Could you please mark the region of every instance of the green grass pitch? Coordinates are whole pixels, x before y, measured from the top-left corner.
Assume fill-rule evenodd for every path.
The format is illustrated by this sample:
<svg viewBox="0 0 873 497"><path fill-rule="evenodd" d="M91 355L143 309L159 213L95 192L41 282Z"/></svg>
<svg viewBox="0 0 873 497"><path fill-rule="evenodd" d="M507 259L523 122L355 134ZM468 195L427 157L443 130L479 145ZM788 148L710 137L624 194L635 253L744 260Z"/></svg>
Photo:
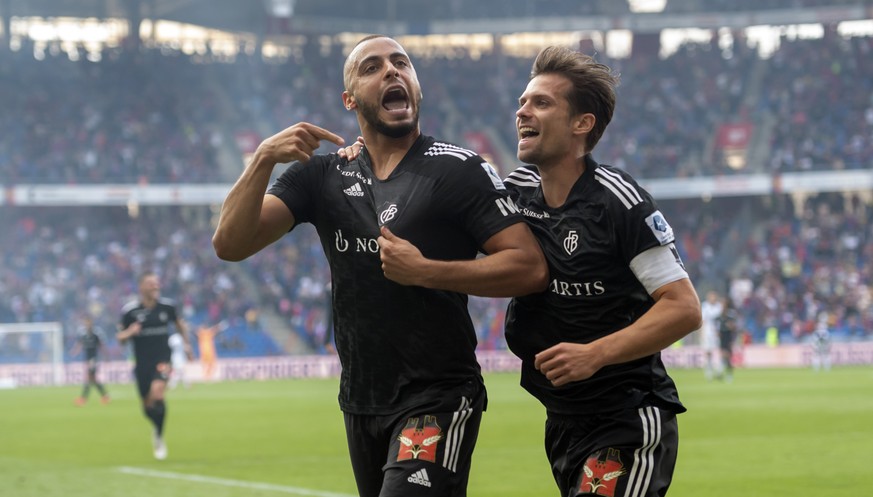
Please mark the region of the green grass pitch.
<svg viewBox="0 0 873 497"><path fill-rule="evenodd" d="M289 495L339 497L356 494L346 450L341 415L336 404L337 379L201 384L168 393L168 460L152 460L149 425L140 412L133 385L109 385L113 402L101 406L95 394L84 408L72 405L79 387L0 389L0 496L7 497L150 497L157 496L261 497ZM819 373L808 370L739 370L733 383L706 382L700 370L672 370L688 412L680 416L680 453L670 497L801 496L854 497L871 493L873 480L873 368L841 368ZM469 491L470 496L558 496L542 448L544 413L540 405L519 388L515 373L486 375L490 400L475 453Z"/></svg>

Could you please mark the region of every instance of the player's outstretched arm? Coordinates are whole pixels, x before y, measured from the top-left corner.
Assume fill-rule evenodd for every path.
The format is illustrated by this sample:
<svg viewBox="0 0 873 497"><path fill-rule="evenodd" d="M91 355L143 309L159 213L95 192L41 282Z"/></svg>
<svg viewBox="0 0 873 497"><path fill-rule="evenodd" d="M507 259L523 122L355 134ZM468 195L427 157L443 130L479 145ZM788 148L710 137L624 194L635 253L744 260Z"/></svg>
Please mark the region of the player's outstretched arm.
<svg viewBox="0 0 873 497"><path fill-rule="evenodd" d="M256 150L252 159L230 191L221 208L218 225L213 237L213 246L218 257L224 260L237 261L245 259L277 240L293 226L294 216L278 198L265 194L273 168L276 164L297 161L308 161L323 139L339 145L345 143L342 138L320 127L305 122L296 124L263 141Z"/></svg>
<svg viewBox="0 0 873 497"><path fill-rule="evenodd" d="M417 248L408 241L398 237L384 226L379 240L382 267L386 277L401 284L453 291L487 297L507 297L524 295L544 290L548 282L548 268L540 246L525 223L520 222L506 228L489 238L483 246L488 255L471 260L440 261L425 258Z"/></svg>

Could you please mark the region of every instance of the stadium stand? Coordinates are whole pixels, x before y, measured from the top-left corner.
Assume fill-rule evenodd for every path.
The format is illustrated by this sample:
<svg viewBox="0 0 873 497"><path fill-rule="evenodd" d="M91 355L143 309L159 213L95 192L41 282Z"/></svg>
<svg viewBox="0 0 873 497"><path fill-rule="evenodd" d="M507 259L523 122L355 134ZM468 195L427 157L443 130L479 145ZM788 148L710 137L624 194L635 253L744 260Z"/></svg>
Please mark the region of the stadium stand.
<svg viewBox="0 0 873 497"><path fill-rule="evenodd" d="M17 52L0 51L0 102L5 110L0 119L0 155L4 183L51 183L70 184L93 183L155 183L216 181L217 144L223 139L214 123L220 122L214 95L208 83L214 78L213 69L223 69L220 65L194 66L188 56L165 55L155 51L132 54L122 51L107 50L101 62L70 61L65 54L49 56L44 60L35 60L25 46Z"/></svg>
<svg viewBox="0 0 873 497"><path fill-rule="evenodd" d="M37 61L30 46L0 54L0 147L0 177L4 187L20 184L94 184L225 183L234 180L241 156L264 137L300 120L315 122L351 140L358 134L355 117L340 106L342 51L314 43L280 63L241 54L231 63L202 63L201 58L166 50L107 48L99 63L54 52ZM325 353L330 337L330 276L317 236L305 226L239 266L222 263L211 253L212 211L207 207L31 207L3 205L0 220L0 322L53 321L72 323L83 311L93 314L104 328L112 331L121 305L135 294L136 274L150 268L163 275L165 296L178 298L186 318L194 324L226 321L230 325L217 341L219 358L297 353ZM599 161L627 169L640 179L718 177L756 172L771 175L800 171L870 170L873 159L873 65L865 63L873 50L873 37L842 38L829 28L822 39L784 40L768 60L739 44L728 50L714 44L687 44L664 60L642 52L625 59L599 58L621 72L620 102L614 120L594 155ZM734 297L753 340L763 342L767 328L776 327L783 342L802 341L823 309L831 313L836 340L870 339L873 332L873 308L870 291L873 274L873 199L867 194L828 193L790 196L667 199L659 202L680 238L680 251L699 290L717 289ZM467 133L488 131L494 162L505 172L514 167L514 113L530 67L531 58L459 52L415 60L425 93L422 130L465 144ZM504 299L471 298L470 305L483 349L502 349ZM754 135L768 139L756 149L750 143L745 167L732 167L718 148L722 128L739 123L756 129ZM782 1L731 2L711 1L725 11L765 9ZM32 360L35 353L3 342L0 361ZM525 2L507 2L506 13L524 12ZM110 339L110 357L121 358L126 352ZM808 0L792 4L814 8L831 2ZM682 3L669 3L671 9L682 13ZM238 137L249 137L247 150Z"/></svg>

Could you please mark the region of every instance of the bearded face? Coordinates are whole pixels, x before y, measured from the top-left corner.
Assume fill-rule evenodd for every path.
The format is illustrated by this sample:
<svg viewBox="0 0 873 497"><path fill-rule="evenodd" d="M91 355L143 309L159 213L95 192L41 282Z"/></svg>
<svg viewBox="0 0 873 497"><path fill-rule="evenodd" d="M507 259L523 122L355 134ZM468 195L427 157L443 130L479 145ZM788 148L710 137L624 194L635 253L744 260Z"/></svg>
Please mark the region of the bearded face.
<svg viewBox="0 0 873 497"><path fill-rule="evenodd" d="M400 121L389 122L380 116L384 104L376 102L362 102L359 98L358 103L359 112L366 122L375 129L379 133L392 138L399 138L407 135L414 131L418 126L419 118L419 108L417 104L411 110L410 115L411 119Z"/></svg>

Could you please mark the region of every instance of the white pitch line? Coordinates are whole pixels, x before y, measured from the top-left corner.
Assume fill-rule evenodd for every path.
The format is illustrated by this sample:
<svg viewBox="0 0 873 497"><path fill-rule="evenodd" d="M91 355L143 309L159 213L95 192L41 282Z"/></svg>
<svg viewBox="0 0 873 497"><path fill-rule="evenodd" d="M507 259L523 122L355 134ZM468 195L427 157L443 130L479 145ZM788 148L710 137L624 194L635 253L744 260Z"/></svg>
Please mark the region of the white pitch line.
<svg viewBox="0 0 873 497"><path fill-rule="evenodd" d="M151 477L213 484L223 486L272 491L295 495L319 497L355 497L354 495L315 490L311 489L258 482L252 482L199 475L187 474L153 470L141 468L129 467L119 467L117 470L123 473Z"/></svg>

